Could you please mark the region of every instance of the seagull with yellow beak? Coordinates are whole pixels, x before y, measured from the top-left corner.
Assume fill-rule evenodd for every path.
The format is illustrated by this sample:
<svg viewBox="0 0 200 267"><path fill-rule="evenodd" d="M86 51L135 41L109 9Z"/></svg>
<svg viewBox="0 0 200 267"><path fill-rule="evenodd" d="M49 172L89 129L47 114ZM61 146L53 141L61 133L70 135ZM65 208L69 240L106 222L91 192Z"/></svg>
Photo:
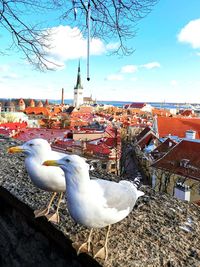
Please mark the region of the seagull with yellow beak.
<svg viewBox="0 0 200 267"><path fill-rule="evenodd" d="M62 158L65 154L53 151L52 150L50 145L45 139L38 138L27 141L23 145L9 148L8 151L10 153L17 153L21 152L25 154L25 166L28 173L34 185L41 189L45 191L53 192L53 194L48 205L43 209L34 211L35 217L46 216L48 220L58 224L59 220L59 212L58 212L60 204L63 194L66 190L66 185L64 173L61 168L52 167L47 167L41 164L47 159L51 158L56 160ZM50 209L53 201L57 193L59 193L59 198L57 208L55 213L51 214Z"/></svg>
<svg viewBox="0 0 200 267"><path fill-rule="evenodd" d="M102 228L108 226L108 229L104 246L94 255L94 258L99 257L106 261L108 254L108 248L107 246L109 233L111 225L123 220L132 210L138 198L145 194L137 189L137 181L134 183L124 180L123 180L118 183L113 181L109 181L101 179L90 179L89 172L89 166L84 159L76 155L67 155L60 160L48 160L43 163L44 166L58 166L65 172L66 186L67 204L70 215L76 222L92 229L91 230L87 241L80 246L78 250L78 254L83 251L87 250L89 253L91 246L91 240L93 228Z"/></svg>

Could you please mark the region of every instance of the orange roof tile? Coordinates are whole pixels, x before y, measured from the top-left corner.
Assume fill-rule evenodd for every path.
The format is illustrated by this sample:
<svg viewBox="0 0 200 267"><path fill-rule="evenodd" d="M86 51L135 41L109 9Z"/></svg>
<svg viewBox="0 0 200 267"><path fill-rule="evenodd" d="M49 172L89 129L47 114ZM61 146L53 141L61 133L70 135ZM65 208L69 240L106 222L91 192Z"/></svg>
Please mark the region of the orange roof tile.
<svg viewBox="0 0 200 267"><path fill-rule="evenodd" d="M152 108L152 115L155 116L153 115L164 116L170 116L171 114L169 110L163 109L158 109L154 108L153 110Z"/></svg>
<svg viewBox="0 0 200 267"><path fill-rule="evenodd" d="M167 117L157 117L158 132L160 137L164 137L170 134L173 135L177 136L181 138L185 137L185 134L187 130L192 130L196 131L196 138L200 139L200 118L187 118Z"/></svg>
<svg viewBox="0 0 200 267"><path fill-rule="evenodd" d="M27 107L24 111L24 113L29 114L33 114L37 115L41 114L47 116L48 116L52 113L45 107Z"/></svg>
<svg viewBox="0 0 200 267"><path fill-rule="evenodd" d="M8 129L13 130L19 129L23 129L27 127L27 123L25 122L20 122L22 123L18 122L12 122L8 123L2 123L0 124L0 128Z"/></svg>

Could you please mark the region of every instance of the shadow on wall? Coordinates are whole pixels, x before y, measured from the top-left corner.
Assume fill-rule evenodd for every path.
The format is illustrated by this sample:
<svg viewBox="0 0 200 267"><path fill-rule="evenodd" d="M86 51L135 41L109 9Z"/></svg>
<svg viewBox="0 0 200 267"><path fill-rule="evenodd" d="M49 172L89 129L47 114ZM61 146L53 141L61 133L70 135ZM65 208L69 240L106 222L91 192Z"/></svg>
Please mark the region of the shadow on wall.
<svg viewBox="0 0 200 267"><path fill-rule="evenodd" d="M86 254L82 254L77 258L75 251L71 246L71 243L65 237L43 218L38 218L36 223L33 217L32 211L16 199L7 191L0 187L0 267L18 266L22 267L40 266L57 267L55 266L64 267L90 267L101 266ZM26 213L27 216L21 214L20 209L23 209L23 213ZM45 234L43 233L42 229L45 229Z"/></svg>

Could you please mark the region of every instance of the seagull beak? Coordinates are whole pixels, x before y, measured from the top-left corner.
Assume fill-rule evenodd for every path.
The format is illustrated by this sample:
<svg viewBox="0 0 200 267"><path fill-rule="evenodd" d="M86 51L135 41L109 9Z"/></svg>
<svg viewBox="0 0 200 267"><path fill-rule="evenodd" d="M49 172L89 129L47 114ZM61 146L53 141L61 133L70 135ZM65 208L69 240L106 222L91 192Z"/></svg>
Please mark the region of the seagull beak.
<svg viewBox="0 0 200 267"><path fill-rule="evenodd" d="M47 166L59 166L58 162L55 160L46 160L48 161L44 161L42 165Z"/></svg>
<svg viewBox="0 0 200 267"><path fill-rule="evenodd" d="M17 153L24 152L24 148L23 150L20 146L15 146L17 147L11 147L6 151L9 153Z"/></svg>

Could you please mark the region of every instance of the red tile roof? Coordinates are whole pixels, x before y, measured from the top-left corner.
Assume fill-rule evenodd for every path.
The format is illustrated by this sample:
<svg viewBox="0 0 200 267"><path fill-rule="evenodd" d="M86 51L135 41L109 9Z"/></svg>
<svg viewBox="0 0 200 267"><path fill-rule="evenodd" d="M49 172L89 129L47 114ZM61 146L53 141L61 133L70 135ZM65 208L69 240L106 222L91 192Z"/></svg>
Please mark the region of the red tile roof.
<svg viewBox="0 0 200 267"><path fill-rule="evenodd" d="M50 142L51 142L57 138L61 138L63 137L65 132L66 132L66 129L52 129L34 128L27 128L22 131L15 136L13 137L15 138L23 141L27 141L32 139L35 138L41 138L45 139Z"/></svg>
<svg viewBox="0 0 200 267"><path fill-rule="evenodd" d="M154 149L151 153L151 154L155 160L156 159L161 158L163 156L177 144L175 141L169 138L166 139L166 140Z"/></svg>
<svg viewBox="0 0 200 267"><path fill-rule="evenodd" d="M8 123L2 123L0 124L0 128L8 129L13 130L19 129L23 129L27 127L27 123L25 122L20 122L22 123L18 122L12 122Z"/></svg>
<svg viewBox="0 0 200 267"><path fill-rule="evenodd" d="M200 142L198 142L182 140L180 143L175 146L164 156L159 160L155 162L155 163L151 165L156 168L165 170L171 173L174 173L182 176L191 178L196 180L200 180L200 152L199 154L200 148Z"/></svg>
<svg viewBox="0 0 200 267"><path fill-rule="evenodd" d="M104 155L109 155L111 152L110 148L106 145L103 143L98 145L92 144L87 144L86 148L88 152L89 151L90 151L97 155L101 154Z"/></svg>
<svg viewBox="0 0 200 267"><path fill-rule="evenodd" d="M92 113L94 108L89 106L81 106L79 110L79 112L84 113Z"/></svg>
<svg viewBox="0 0 200 267"><path fill-rule="evenodd" d="M142 150L152 142L155 140L157 140L157 139L154 134L150 132L147 136L143 138L139 141L138 141L137 145L139 145Z"/></svg>
<svg viewBox="0 0 200 267"><path fill-rule="evenodd" d="M136 108L140 109L146 106L146 103L131 103L130 107L132 108Z"/></svg>
<svg viewBox="0 0 200 267"><path fill-rule="evenodd" d="M134 102L130 104L127 104L123 107L128 108L134 108L139 109L143 108L146 104L147 103L139 102Z"/></svg>
<svg viewBox="0 0 200 267"><path fill-rule="evenodd" d="M151 128L149 127L147 127L139 133L136 137L137 142L138 141L142 139L143 137L144 139L144 137L147 133L151 132Z"/></svg>
<svg viewBox="0 0 200 267"><path fill-rule="evenodd" d="M167 116L167 117L171 115L170 111L165 109L158 109L154 108L153 110L152 108L152 115L155 116L153 115L163 116Z"/></svg>
<svg viewBox="0 0 200 267"><path fill-rule="evenodd" d="M196 138L200 139L200 118L186 118L166 117L157 117L158 132L160 137L164 137L170 134L173 135L177 136L181 138L185 137L185 134L187 130L192 130L196 131Z"/></svg>
<svg viewBox="0 0 200 267"><path fill-rule="evenodd" d="M45 107L27 107L24 111L24 113L29 114L33 114L38 115L42 114L43 115L48 116L52 113Z"/></svg>
<svg viewBox="0 0 200 267"><path fill-rule="evenodd" d="M183 116L188 116L192 117L193 116L194 118L195 114L194 116L194 111L192 110L184 110L180 111L180 114Z"/></svg>

